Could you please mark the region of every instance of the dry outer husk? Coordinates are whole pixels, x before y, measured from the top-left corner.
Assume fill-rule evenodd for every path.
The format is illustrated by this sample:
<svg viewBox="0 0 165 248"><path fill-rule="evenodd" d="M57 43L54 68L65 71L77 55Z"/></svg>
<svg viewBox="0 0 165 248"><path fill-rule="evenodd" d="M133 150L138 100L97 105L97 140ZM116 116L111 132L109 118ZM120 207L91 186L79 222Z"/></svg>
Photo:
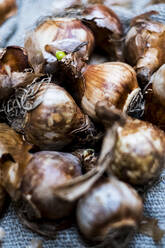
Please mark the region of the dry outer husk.
<svg viewBox="0 0 165 248"><path fill-rule="evenodd" d="M165 233L165 230L160 229L160 227L158 225L158 220L150 217L143 216L143 218L140 224L139 229L139 233L141 233L148 236L153 238L153 239L156 243L160 242L163 237Z"/></svg>
<svg viewBox="0 0 165 248"><path fill-rule="evenodd" d="M17 134L14 130L2 122L0 125L0 181L1 179L0 184L2 185L12 198L13 200L17 200L19 196L19 189L21 182L22 176L24 172L24 170L27 164L31 158L31 154L29 152L30 148L31 150L31 145L28 144L24 142L21 136L22 135Z"/></svg>
<svg viewBox="0 0 165 248"><path fill-rule="evenodd" d="M5 48L4 48L1 53L0 56L0 73L4 74L8 74L10 72L23 72L25 69L30 68L29 61L28 63L28 58L26 50L22 47L16 46L9 46Z"/></svg>
<svg viewBox="0 0 165 248"><path fill-rule="evenodd" d="M131 28L126 37L125 42L125 51L127 62L134 66L137 73L137 78L139 79L139 83L143 89L149 81L151 77L155 70L156 70L165 62L164 57L164 50L165 24L151 20L150 16L158 13L155 11L151 11L144 14L138 16L133 19L131 23Z"/></svg>
<svg viewBox="0 0 165 248"><path fill-rule="evenodd" d="M46 77L41 74L35 74L30 71L26 71L28 72L21 73L13 72L11 78L12 80L10 85L12 90L14 90L14 93L6 99L3 99L0 110L5 117L7 121L15 130L19 132L23 132L24 122L24 118L27 112L35 108L41 104L42 100L42 98L34 102L33 99L35 95L38 91L42 83L47 82L48 84L51 80L51 77Z"/></svg>
<svg viewBox="0 0 165 248"><path fill-rule="evenodd" d="M14 88L24 86L29 82L29 79L33 74L29 72L33 71L30 67L28 60L27 54L25 49L21 47L15 46L9 46L1 50L0 57L0 100L6 99L7 98L14 92Z"/></svg>

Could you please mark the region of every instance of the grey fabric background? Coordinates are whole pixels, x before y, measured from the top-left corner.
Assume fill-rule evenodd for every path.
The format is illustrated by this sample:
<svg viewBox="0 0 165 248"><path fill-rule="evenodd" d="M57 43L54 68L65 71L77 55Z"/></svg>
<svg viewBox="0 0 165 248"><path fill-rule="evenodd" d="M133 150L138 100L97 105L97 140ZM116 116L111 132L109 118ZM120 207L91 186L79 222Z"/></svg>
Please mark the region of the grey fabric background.
<svg viewBox="0 0 165 248"><path fill-rule="evenodd" d="M88 247L82 240L77 232L76 228L71 228L62 232L58 233L56 239L50 240L45 239L22 226L19 221L15 213L14 207L11 203L9 207L6 211L0 220L0 225L5 229L6 233L4 241L1 246L4 248L25 248L29 243L32 239L43 239L43 248L52 248L56 247L69 248L83 248ZM3 47L7 45L23 45L24 38L25 34L28 30L32 29L35 24L36 20L42 16L50 15L53 10L51 5L56 1L61 1L59 0L18 0L17 3L19 7L17 15L13 17L6 21L4 25L0 29L0 47ZM164 195L165 189L165 172L163 172L160 178L157 182L152 189L149 190L146 196L145 205L145 212L150 215L158 219L160 227L165 228L165 199ZM120 9L116 7L113 8L119 15L122 21L127 24L132 17L137 13L144 12L148 9L158 9L161 15L157 18L164 21L165 19L165 6L163 5L149 7L144 10L144 0L134 1L134 9L130 11L124 9ZM144 248L165 247L165 237L160 244L155 244L151 238L143 235L138 234L130 244L129 247L132 248Z"/></svg>

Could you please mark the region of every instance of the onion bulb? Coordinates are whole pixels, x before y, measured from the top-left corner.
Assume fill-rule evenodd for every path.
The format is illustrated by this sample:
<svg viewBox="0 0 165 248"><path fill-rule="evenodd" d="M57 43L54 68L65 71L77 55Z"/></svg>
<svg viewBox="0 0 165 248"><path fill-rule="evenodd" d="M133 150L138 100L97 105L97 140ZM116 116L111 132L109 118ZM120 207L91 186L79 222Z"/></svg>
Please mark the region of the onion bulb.
<svg viewBox="0 0 165 248"><path fill-rule="evenodd" d="M137 229L142 217L142 201L138 195L135 190L126 184L112 177L110 178L104 178L99 180L89 191L89 192L80 199L77 208L77 220L78 226L81 232L88 240L97 241L106 241L106 239L113 244L113 240L119 241L122 234L128 235L133 231Z"/></svg>
<svg viewBox="0 0 165 248"><path fill-rule="evenodd" d="M146 87L144 86L149 82L152 75L165 61L165 55L164 53L165 49L165 45L164 41L165 37L165 24L155 21L149 19L148 16L157 13L153 11L150 12L135 18L132 22L132 26L127 35L125 41L125 51L127 62L134 66L137 73L137 76L142 87Z"/></svg>
<svg viewBox="0 0 165 248"><path fill-rule="evenodd" d="M27 204L29 204L35 213L35 216L39 218L58 219L62 218L71 214L75 204L74 202L65 201L56 196L54 192L55 188L63 184L76 177L81 175L81 166L80 162L78 158L70 154L57 152L44 151L34 154L25 171L22 181L22 185L21 190L23 198L26 199Z"/></svg>

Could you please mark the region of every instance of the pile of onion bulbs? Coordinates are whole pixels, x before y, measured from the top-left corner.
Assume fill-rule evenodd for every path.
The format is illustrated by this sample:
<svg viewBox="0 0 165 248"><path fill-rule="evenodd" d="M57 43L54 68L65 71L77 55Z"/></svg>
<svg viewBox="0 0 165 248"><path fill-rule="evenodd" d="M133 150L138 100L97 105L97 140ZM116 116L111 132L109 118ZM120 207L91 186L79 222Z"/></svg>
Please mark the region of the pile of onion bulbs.
<svg viewBox="0 0 165 248"><path fill-rule="evenodd" d="M159 241L164 233L157 225L153 231L150 224L152 220L143 215L143 196L141 192L151 187L158 178L164 168L165 154L165 24L153 20L151 16L158 13L152 11L136 17L131 21L128 30L124 29L119 17L110 8L112 1L89 2L84 5L81 1L73 1L57 15L45 19L26 35L24 47L14 46L9 46L0 50L0 195L0 210L3 211L8 194L14 202L18 215L23 224L34 231L45 236L52 238L61 230L75 225L85 241L95 244L102 242L103 246L110 244L114 247L127 247L129 241L135 232L142 232L149 235L152 233L155 240ZM145 230L144 219L148 224ZM131 1L126 1L127 6Z"/></svg>

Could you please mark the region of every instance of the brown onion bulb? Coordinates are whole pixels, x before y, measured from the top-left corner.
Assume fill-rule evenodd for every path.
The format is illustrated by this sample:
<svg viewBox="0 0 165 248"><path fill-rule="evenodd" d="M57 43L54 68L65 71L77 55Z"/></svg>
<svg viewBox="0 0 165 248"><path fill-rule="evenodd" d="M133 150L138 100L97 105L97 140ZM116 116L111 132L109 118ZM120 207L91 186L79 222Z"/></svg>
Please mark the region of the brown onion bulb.
<svg viewBox="0 0 165 248"><path fill-rule="evenodd" d="M152 74L165 62L165 55L164 53L165 49L165 45L164 41L165 37L165 24L147 19L143 18L143 15L141 16L137 17L132 23L132 26L127 35L125 41L125 51L127 62L134 66L137 73L137 76L142 87L145 87L146 83L148 83L150 79ZM144 15L148 16L156 12L150 12L145 14Z"/></svg>
<svg viewBox="0 0 165 248"><path fill-rule="evenodd" d="M112 61L114 61L114 59L123 61L122 47L121 38L123 34L122 24L117 16L112 10L105 6L100 4L99 4L89 6L84 10L83 15L83 22L93 31L95 38L97 47L100 48L106 52L109 56Z"/></svg>
<svg viewBox="0 0 165 248"><path fill-rule="evenodd" d="M0 5L0 17L1 15L0 24L1 24L9 18L16 14L17 10L16 0L1 0Z"/></svg>
<svg viewBox="0 0 165 248"><path fill-rule="evenodd" d="M70 154L57 152L44 151L42 152L35 153L33 157L29 163L25 171L22 182L22 194L24 198L31 207L35 213L37 218L59 219L64 217L70 215L75 205L75 202L68 202L63 200L56 196L54 192L55 188L70 181L72 179L76 177L81 175L81 166L80 162L78 158Z"/></svg>
<svg viewBox="0 0 165 248"><path fill-rule="evenodd" d="M87 239L95 241L104 241L107 239L112 241L116 238L118 242L117 237L121 237L122 234L129 234L132 230L136 230L140 221L142 217L142 201L138 195L135 190L126 184L112 177L113 178L108 178L100 179L88 193L82 197L79 202L77 208L77 222L81 232Z"/></svg>
<svg viewBox="0 0 165 248"><path fill-rule="evenodd" d="M146 184L155 180L159 176L161 172L164 167L165 155L164 156L165 148L165 136L164 132L160 130L151 124L150 123L135 119L133 119L125 115L119 110L117 111L111 108L105 103L100 102L97 106L96 111L98 116L103 122L107 128L111 129L112 116L114 115L115 119L118 120L119 125L117 128L117 138L114 151L114 155L113 160L109 166L111 172L112 172L121 179L132 184L139 185ZM105 137L105 141L111 139L111 138L107 131L107 135Z"/></svg>
<svg viewBox="0 0 165 248"><path fill-rule="evenodd" d="M78 83L79 87L80 95L82 96L81 101L81 105L84 111L93 119L97 119L95 111L95 107L97 102L107 100L110 105L115 107L123 111L126 111L128 106L132 99L139 91L138 85L135 72L133 68L127 64L119 62L108 62L103 64L93 65L88 65Z"/></svg>
<svg viewBox="0 0 165 248"><path fill-rule="evenodd" d="M57 60L55 56L57 50L61 50L67 53L69 48L75 50L71 47L77 48L75 46L76 41L79 44L87 41L87 45L82 47L77 53L85 60L89 60L88 59L93 49L94 45L94 38L93 34L80 20L73 18L64 18L58 18L50 19L46 20L42 23L32 32L28 34L25 39L25 47L28 52L29 61L32 66L36 72L39 72L49 70L49 72L54 73L54 65ZM65 50L63 46L63 40L66 44L66 48L65 46Z"/></svg>
<svg viewBox="0 0 165 248"><path fill-rule="evenodd" d="M163 132L152 125L152 124L138 120L129 120L124 127L118 127L118 139L116 144L116 148L114 154L114 160L111 165L111 168L114 174L124 181L134 184L142 185L154 180L159 176L161 172L164 167L165 155L165 136Z"/></svg>
<svg viewBox="0 0 165 248"><path fill-rule="evenodd" d="M93 127L88 117L83 114L73 99L63 88L52 83L43 83L40 87L38 92L37 92L33 101L33 105L37 105L37 107L27 112L24 118L24 122L23 126L24 134L26 140L31 143L34 144L42 149L52 149L59 150L61 149L73 141L76 137L81 138L81 133L88 134L92 131L91 127ZM86 136L84 136L82 141L80 142L84 142Z"/></svg>
<svg viewBox="0 0 165 248"><path fill-rule="evenodd" d="M145 91L144 93L145 99L145 107L144 118L145 120L150 122L162 129L165 130L165 96L164 92L165 86L165 65L162 65L152 76L148 87Z"/></svg>

